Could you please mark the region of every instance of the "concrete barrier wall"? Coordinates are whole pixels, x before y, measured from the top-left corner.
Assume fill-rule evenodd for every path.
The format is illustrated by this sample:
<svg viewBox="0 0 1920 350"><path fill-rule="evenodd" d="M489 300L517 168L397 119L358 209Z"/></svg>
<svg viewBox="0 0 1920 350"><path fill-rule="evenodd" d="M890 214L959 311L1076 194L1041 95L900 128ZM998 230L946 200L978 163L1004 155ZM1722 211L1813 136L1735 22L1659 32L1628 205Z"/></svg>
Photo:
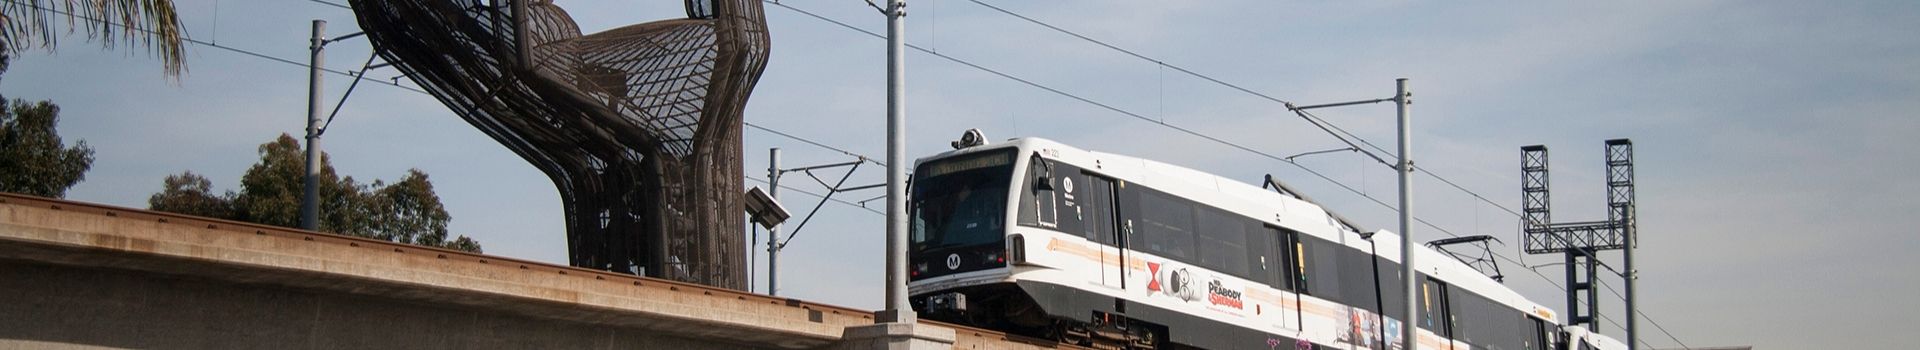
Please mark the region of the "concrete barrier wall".
<svg viewBox="0 0 1920 350"><path fill-rule="evenodd" d="M749 346L679 338L635 329L430 305L406 301L282 287L243 284L161 274L0 260L0 323L0 349L35 348L250 349L741 349Z"/></svg>
<svg viewBox="0 0 1920 350"><path fill-rule="evenodd" d="M647 349L844 348L842 333L874 323L868 311L585 269L245 223L0 193L0 350L15 348L306 349L435 348ZM1024 350L1074 347L984 330L923 321L926 332L943 334L952 348Z"/></svg>

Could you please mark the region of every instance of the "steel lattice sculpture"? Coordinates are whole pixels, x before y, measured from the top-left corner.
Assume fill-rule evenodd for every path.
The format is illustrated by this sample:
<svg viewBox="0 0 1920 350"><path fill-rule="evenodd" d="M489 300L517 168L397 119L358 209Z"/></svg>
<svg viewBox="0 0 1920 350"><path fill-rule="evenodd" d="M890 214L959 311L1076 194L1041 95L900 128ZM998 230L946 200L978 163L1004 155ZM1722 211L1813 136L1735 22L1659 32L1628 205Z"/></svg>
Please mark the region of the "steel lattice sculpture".
<svg viewBox="0 0 1920 350"><path fill-rule="evenodd" d="M687 0L687 18L643 23L583 36L566 12L545 0L351 0L352 6L378 53L472 124L545 172L557 186L565 203L571 264L575 266L633 273L736 289L744 288L741 134L743 108L767 61L769 42L760 0Z"/></svg>

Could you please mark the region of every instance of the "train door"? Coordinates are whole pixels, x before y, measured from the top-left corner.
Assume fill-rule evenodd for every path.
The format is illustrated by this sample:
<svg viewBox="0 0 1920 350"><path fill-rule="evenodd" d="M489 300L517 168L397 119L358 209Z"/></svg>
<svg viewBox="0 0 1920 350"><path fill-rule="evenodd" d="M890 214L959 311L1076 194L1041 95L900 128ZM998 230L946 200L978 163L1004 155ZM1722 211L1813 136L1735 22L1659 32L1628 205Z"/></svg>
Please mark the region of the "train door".
<svg viewBox="0 0 1920 350"><path fill-rule="evenodd" d="M1081 191L1086 197L1078 206L1084 221L1085 237L1101 244L1100 253L1100 280L1101 285L1118 289L1126 289L1126 259L1124 231L1118 223L1117 207L1115 203L1116 185L1114 181L1096 174L1087 173L1085 177L1087 183Z"/></svg>
<svg viewBox="0 0 1920 350"><path fill-rule="evenodd" d="M1428 276L1421 285L1420 296L1420 327L1428 330L1438 337L1451 340L1456 337L1453 331L1453 325L1454 321L1450 301L1448 284L1440 280ZM1453 348L1451 341L1447 348Z"/></svg>
<svg viewBox="0 0 1920 350"><path fill-rule="evenodd" d="M1555 333L1552 328L1548 327L1548 323L1542 320L1536 318L1523 316L1526 328L1527 337L1526 350L1550 350L1555 341L1552 337Z"/></svg>
<svg viewBox="0 0 1920 350"><path fill-rule="evenodd" d="M1288 230L1271 225L1263 225L1255 230L1264 240L1261 251L1261 267L1266 270L1264 278L1272 289L1293 295L1291 305L1282 305L1282 310L1281 325L1290 329L1299 329L1303 315L1298 311L1302 307L1298 293L1304 286L1297 277L1302 274L1295 272L1303 267L1295 257L1297 253L1295 243L1297 239L1296 234ZM1293 311L1291 317L1285 314L1289 309Z"/></svg>

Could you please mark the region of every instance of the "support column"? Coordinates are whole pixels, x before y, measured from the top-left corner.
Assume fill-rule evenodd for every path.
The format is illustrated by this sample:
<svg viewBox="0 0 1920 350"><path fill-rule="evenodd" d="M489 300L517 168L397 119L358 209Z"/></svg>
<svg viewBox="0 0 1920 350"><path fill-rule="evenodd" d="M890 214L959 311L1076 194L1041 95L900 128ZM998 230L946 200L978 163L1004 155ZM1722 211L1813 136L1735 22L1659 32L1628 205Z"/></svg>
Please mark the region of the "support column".
<svg viewBox="0 0 1920 350"><path fill-rule="evenodd" d="M321 123L322 67L324 63L325 28L327 22L323 20L313 20L311 33L308 116L305 139L306 143L305 166L303 185L303 194L300 210L300 228L308 230L317 230L318 220L318 183L322 158L319 143Z"/></svg>
<svg viewBox="0 0 1920 350"><path fill-rule="evenodd" d="M842 350L945 350L952 349L956 339L956 333L952 328L936 327L918 323L880 323L876 324L846 327L841 342L833 349Z"/></svg>
<svg viewBox="0 0 1920 350"><path fill-rule="evenodd" d="M906 251L908 228L906 188L908 162L906 158L905 128L904 63L904 20L906 4L904 0L890 0L886 9L888 20L888 150L886 230L885 297L884 309L876 314L876 323L895 323L914 324L916 315L909 305L907 292Z"/></svg>
<svg viewBox="0 0 1920 350"><path fill-rule="evenodd" d="M1403 288L1405 301L1403 313L1401 340L1405 342L1409 348L1417 348L1418 339L1417 303L1419 299L1417 291L1417 278L1420 272L1415 263L1414 252L1417 246L1413 242L1411 228L1411 186L1410 177L1413 165L1410 159L1410 129L1409 114L1410 94L1407 89L1408 78L1399 78L1397 82L1395 101L1397 105L1398 133L1398 162L1397 166L1399 190L1399 225L1401 260L1404 272L1403 277Z"/></svg>

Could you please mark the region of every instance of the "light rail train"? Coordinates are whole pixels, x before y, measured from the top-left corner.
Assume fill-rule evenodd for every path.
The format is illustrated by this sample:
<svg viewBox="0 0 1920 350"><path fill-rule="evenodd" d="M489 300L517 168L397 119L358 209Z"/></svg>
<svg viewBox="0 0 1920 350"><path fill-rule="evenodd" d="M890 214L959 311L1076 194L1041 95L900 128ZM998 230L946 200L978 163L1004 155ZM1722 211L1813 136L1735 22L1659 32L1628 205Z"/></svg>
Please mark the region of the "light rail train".
<svg viewBox="0 0 1920 350"><path fill-rule="evenodd" d="M1276 192L1191 169L1137 158L1083 150L1044 139L1026 137L988 146L978 131L971 131L953 150L918 160L911 185L909 274L912 305L923 317L1104 348L1153 349L1406 349L1400 330L1406 322L1381 315L1403 309L1399 237L1388 231L1367 232L1278 183ZM1574 350L1627 348L1613 339L1557 324L1555 311L1528 300L1463 263L1424 247L1414 247L1420 284L1417 349Z"/></svg>

